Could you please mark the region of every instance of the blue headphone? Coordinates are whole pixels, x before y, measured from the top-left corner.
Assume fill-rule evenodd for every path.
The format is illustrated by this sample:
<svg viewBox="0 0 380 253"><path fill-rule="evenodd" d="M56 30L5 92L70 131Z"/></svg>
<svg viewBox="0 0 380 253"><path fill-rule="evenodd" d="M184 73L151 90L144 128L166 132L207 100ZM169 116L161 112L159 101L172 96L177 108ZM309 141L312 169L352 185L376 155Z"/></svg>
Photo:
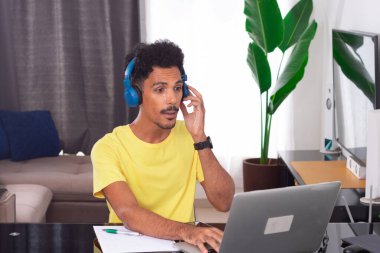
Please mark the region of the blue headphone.
<svg viewBox="0 0 380 253"><path fill-rule="evenodd" d="M127 67L125 72L124 89L124 97L129 107L135 107L139 106L142 102L142 95L141 91L137 86L133 86L131 83L131 77L133 69L134 69L136 58L133 58L129 63ZM183 98L187 97L189 95L189 91L188 87L186 83L187 79L187 75L182 67L180 67L181 77L183 84L182 88L183 88Z"/></svg>

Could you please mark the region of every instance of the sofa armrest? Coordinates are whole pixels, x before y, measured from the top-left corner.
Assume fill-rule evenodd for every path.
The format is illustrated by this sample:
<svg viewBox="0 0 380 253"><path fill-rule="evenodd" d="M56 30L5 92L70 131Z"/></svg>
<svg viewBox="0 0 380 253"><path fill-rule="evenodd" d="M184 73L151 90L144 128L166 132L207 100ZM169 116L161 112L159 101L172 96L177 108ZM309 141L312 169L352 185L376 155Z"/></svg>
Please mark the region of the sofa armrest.
<svg viewBox="0 0 380 253"><path fill-rule="evenodd" d="M16 220L16 198L15 194L12 194L5 190L1 189L0 196L0 223L14 223Z"/></svg>

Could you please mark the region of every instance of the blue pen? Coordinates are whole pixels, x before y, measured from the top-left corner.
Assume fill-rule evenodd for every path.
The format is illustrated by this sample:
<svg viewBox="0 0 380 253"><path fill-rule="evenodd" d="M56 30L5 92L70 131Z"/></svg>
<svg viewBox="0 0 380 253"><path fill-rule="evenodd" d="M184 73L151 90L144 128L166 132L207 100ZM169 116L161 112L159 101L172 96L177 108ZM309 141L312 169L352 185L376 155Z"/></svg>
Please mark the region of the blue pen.
<svg viewBox="0 0 380 253"><path fill-rule="evenodd" d="M131 231L127 231L115 229L104 229L102 230L108 233L115 234L123 234L133 236L140 236L141 234L137 232Z"/></svg>

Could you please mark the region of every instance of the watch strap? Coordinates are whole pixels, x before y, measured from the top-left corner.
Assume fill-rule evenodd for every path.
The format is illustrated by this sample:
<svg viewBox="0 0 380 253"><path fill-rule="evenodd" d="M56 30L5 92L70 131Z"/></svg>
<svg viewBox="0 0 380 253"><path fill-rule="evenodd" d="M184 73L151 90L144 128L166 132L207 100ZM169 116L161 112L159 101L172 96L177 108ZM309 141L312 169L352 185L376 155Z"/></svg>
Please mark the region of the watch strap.
<svg viewBox="0 0 380 253"><path fill-rule="evenodd" d="M195 150L201 150L207 148L208 148L212 149L213 147L211 140L212 139L208 136L206 140L202 142L194 143L194 146Z"/></svg>

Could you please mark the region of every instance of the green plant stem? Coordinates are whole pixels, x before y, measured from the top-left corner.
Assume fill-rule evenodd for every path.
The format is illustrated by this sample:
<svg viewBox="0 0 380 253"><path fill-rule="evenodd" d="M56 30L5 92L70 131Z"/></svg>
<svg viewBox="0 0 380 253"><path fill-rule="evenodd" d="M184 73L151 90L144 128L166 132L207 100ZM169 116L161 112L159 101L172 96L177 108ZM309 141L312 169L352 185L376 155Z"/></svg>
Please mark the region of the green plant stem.
<svg viewBox="0 0 380 253"><path fill-rule="evenodd" d="M260 121L261 122L260 127L261 128L260 135L260 145L261 149L260 152L261 156L259 157L263 157L263 153L264 149L263 148L264 141L263 134L264 136L263 119L263 106L262 95L264 94L260 94L260 112L261 116ZM260 162L261 164L261 160L260 158Z"/></svg>
<svg viewBox="0 0 380 253"><path fill-rule="evenodd" d="M264 142L264 146L265 160L265 164L269 163L268 162L268 158L269 144L271 128L271 124L272 114L271 116L268 112L266 115L266 128Z"/></svg>
<svg viewBox="0 0 380 253"><path fill-rule="evenodd" d="M263 120L263 115L267 115L268 99L268 90L263 93L265 93L266 101L265 99L265 104L263 107L263 101L262 96L265 94L261 93L260 96L260 102L261 120L260 125L261 129L260 136L260 148L261 146L260 164L265 164L267 160L267 159L264 158L268 156L266 155L265 154L265 136L266 131L267 117L265 117L265 123ZM268 55L266 51L265 52L265 57L269 56Z"/></svg>
<svg viewBox="0 0 380 253"><path fill-rule="evenodd" d="M268 158L269 144L271 128L271 123L272 115L269 114L268 111L269 102L268 91L266 93L266 101L265 106L263 109L262 100L262 96L260 96L261 108L261 151L260 164L267 164L268 162ZM284 57L284 53L283 52L281 59L277 74L277 76L276 80L278 80L280 72ZM263 128L263 110L265 108L265 125Z"/></svg>
<svg viewBox="0 0 380 253"><path fill-rule="evenodd" d="M267 90L265 93L265 106L262 106L262 114L264 109L265 111L265 122L261 121L261 126L263 130L262 129L261 136L262 141L261 144L261 151L260 164L267 164L268 160L268 149L267 145L269 144L267 139L268 131L268 118L269 120L268 113L268 107L269 95ZM264 122L264 126L263 128L263 124Z"/></svg>

